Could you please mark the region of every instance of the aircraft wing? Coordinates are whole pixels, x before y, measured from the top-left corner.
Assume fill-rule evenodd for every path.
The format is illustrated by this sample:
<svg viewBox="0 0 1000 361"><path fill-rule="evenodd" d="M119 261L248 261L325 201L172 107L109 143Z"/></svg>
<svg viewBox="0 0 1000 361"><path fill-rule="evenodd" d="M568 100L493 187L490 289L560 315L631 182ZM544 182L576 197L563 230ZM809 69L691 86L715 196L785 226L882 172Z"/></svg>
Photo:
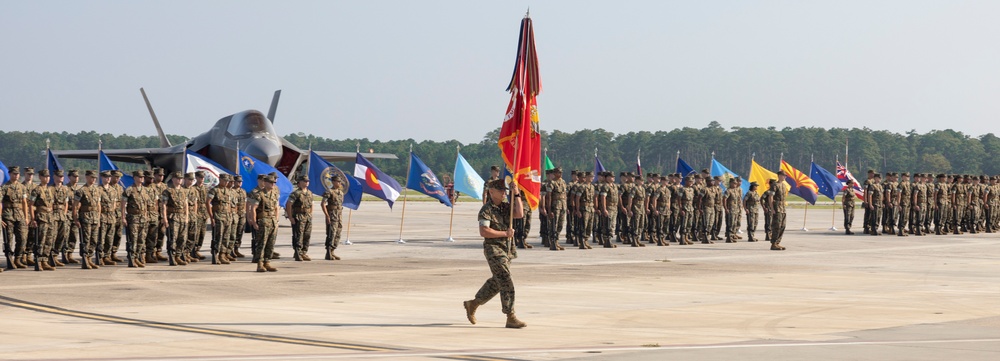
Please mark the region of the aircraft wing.
<svg viewBox="0 0 1000 361"><path fill-rule="evenodd" d="M125 149L105 149L104 152L112 161L145 164L148 162L152 162L156 159L166 156L174 156L182 153L184 149L179 149L174 146L169 148L147 148ZM99 154L99 150L52 150L52 152L57 158L76 159L87 159L96 160Z"/></svg>
<svg viewBox="0 0 1000 361"><path fill-rule="evenodd" d="M319 151L313 151L325 160L332 162L343 161L352 161L356 160L356 152L351 152ZM362 154L365 158L372 159L399 159L395 154L381 153L364 153Z"/></svg>

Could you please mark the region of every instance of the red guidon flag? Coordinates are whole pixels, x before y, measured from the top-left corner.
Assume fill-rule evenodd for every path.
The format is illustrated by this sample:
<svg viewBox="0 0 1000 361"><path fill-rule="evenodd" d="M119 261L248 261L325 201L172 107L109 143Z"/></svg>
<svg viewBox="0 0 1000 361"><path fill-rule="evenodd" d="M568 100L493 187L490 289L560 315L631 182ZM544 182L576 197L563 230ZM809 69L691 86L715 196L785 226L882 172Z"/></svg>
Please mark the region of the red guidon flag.
<svg viewBox="0 0 1000 361"><path fill-rule="evenodd" d="M511 171L519 188L524 192L531 209L538 208L541 180L541 136L539 132L539 122L536 99L541 87L531 19L526 15L521 23L517 57L514 72L507 90L511 92L511 97L500 132L498 143L507 169Z"/></svg>

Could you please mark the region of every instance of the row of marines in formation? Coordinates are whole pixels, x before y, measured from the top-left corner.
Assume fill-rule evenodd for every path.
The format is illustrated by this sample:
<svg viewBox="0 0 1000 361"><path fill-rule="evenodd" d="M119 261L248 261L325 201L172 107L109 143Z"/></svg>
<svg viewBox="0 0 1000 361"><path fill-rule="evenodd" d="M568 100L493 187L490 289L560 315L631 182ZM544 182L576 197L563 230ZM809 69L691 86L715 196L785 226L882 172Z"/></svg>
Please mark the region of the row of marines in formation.
<svg viewBox="0 0 1000 361"><path fill-rule="evenodd" d="M257 272L277 271L269 262L280 257L273 250L280 207L278 203L279 192L275 186L277 174L258 176L258 187L248 193L243 190L241 176L220 175L218 185L210 188L204 183L205 175L202 171L185 174L174 171L169 185L163 181L165 175L162 169L132 172L134 184L126 188L119 182L123 174L118 171L96 172L90 169L84 172L85 182L80 184L78 171L38 171L38 183L34 183L34 170L28 166L21 175L19 166L10 167L10 180L0 188L0 213L7 270L33 266L36 271L49 270L71 263L79 263L84 270L126 262L131 267L145 267L146 263L168 261L171 267L207 259L199 253L204 242L207 225L211 225L212 264L228 264L246 256L239 252L245 228L252 230L252 262L257 264ZM308 261L308 230L311 226L312 194L307 190L308 178L301 177L296 190L285 205L285 215L293 224L295 259ZM339 177L333 177L331 188L324 194L322 203L327 225L326 260L340 260L333 251L339 244L343 193ZM126 260L117 257L123 234L126 239ZM78 243L81 260L72 258Z"/></svg>
<svg viewBox="0 0 1000 361"><path fill-rule="evenodd" d="M563 250L559 238L565 226L566 242L582 249L591 249L591 238L599 245L608 248L617 247L611 236L618 242L644 248L646 243L667 247L671 241L686 246L698 242L709 244L721 239L730 244L744 238L739 233L745 213L748 242L758 241L755 235L760 210L764 215L765 240L771 243L770 250L785 250L781 243L785 228L786 204L786 191L776 191L786 186L784 172L778 172L778 179L770 181L768 190L761 195L756 192L758 184L751 181L747 195L741 194L742 179L737 177L726 179L711 176L707 170L684 177L680 174L647 174L645 181L642 176L629 172L620 173L622 183L617 183L614 172L599 172L595 180L593 172L572 171L570 183L564 182L561 168L546 170L547 179L542 184L538 210L541 229L542 246L555 250ZM520 248L533 248L525 241L530 229L530 211L523 200L525 217L514 222L516 244ZM724 181L727 186L725 190L720 186Z"/></svg>
<svg viewBox="0 0 1000 361"><path fill-rule="evenodd" d="M863 229L865 234L906 236L910 234L925 235L932 233L936 235L986 232L995 233L1000 223L1000 176L952 175L944 174L914 173L912 180L909 173L886 173L884 177L870 169L863 185L864 208ZM843 199L845 233L851 234L855 200L853 192L846 192Z"/></svg>

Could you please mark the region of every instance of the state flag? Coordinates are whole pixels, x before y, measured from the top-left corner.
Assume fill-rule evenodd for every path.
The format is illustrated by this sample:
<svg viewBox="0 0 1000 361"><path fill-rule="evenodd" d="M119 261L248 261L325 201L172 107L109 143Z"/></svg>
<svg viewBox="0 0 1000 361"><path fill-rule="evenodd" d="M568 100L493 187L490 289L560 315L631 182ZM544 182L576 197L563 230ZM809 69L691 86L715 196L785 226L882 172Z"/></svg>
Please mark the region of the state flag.
<svg viewBox="0 0 1000 361"><path fill-rule="evenodd" d="M377 197L386 201L391 208L395 201L402 192L402 188L397 181L383 172L359 153L356 158L354 177L358 179L362 187L363 192Z"/></svg>

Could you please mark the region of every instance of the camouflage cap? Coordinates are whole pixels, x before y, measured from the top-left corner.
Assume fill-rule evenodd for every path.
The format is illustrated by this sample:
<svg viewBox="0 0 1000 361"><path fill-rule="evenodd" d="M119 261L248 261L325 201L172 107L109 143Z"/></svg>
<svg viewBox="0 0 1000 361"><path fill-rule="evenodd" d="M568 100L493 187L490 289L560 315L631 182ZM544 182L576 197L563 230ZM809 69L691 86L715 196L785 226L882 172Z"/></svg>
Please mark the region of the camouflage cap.
<svg viewBox="0 0 1000 361"><path fill-rule="evenodd" d="M203 171L196 171L195 173L195 177L199 179L204 179L205 177L205 172Z"/></svg>
<svg viewBox="0 0 1000 361"><path fill-rule="evenodd" d="M270 182L275 183L277 182L278 177L277 173L273 172L272 172L268 174L268 178Z"/></svg>
<svg viewBox="0 0 1000 361"><path fill-rule="evenodd" d="M493 171L498 171L500 170L499 166L495 165L491 165L490 170Z"/></svg>
<svg viewBox="0 0 1000 361"><path fill-rule="evenodd" d="M172 173L172 177L175 179L182 179L184 176L183 172L179 171L176 171Z"/></svg>
<svg viewBox="0 0 1000 361"><path fill-rule="evenodd" d="M132 177L136 178L143 177L144 179L145 175L144 172L140 170L135 170L131 172L132 176Z"/></svg>
<svg viewBox="0 0 1000 361"><path fill-rule="evenodd" d="M239 182L241 183L243 179L241 175L234 175L233 177L233 181L235 182Z"/></svg>
<svg viewBox="0 0 1000 361"><path fill-rule="evenodd" d="M333 182L341 182L342 180L340 176L338 175L334 175L330 177L330 180Z"/></svg>
<svg viewBox="0 0 1000 361"><path fill-rule="evenodd" d="M12 166L8 168L9 173L13 174L15 173L19 173L20 171L20 167L18 166Z"/></svg>
<svg viewBox="0 0 1000 361"><path fill-rule="evenodd" d="M57 169L56 171L55 169L53 176L64 176L64 171L61 169Z"/></svg>
<svg viewBox="0 0 1000 361"><path fill-rule="evenodd" d="M593 172L592 171L588 171L584 172L584 174L586 177L591 177L593 176Z"/></svg>
<svg viewBox="0 0 1000 361"><path fill-rule="evenodd" d="M557 167L553 169L553 172L559 174L563 173L563 171L561 167Z"/></svg>
<svg viewBox="0 0 1000 361"><path fill-rule="evenodd" d="M507 189L506 184L503 179L497 179L488 182L487 187L491 189L505 190Z"/></svg>
<svg viewBox="0 0 1000 361"><path fill-rule="evenodd" d="M112 170L111 172L111 176L114 177L122 177L123 175L123 173L119 170Z"/></svg>
<svg viewBox="0 0 1000 361"><path fill-rule="evenodd" d="M94 170L89 169L84 172L86 177L93 177L97 175L97 172Z"/></svg>
<svg viewBox="0 0 1000 361"><path fill-rule="evenodd" d="M101 171L100 174L101 177L111 177L111 172L109 171Z"/></svg>
<svg viewBox="0 0 1000 361"><path fill-rule="evenodd" d="M195 175L192 171L191 173L187 173L184 175L184 179L190 180L194 180L195 179Z"/></svg>
<svg viewBox="0 0 1000 361"><path fill-rule="evenodd" d="M756 188L758 185L758 183L754 181L755 182L750 182L749 185L750 188Z"/></svg>
<svg viewBox="0 0 1000 361"><path fill-rule="evenodd" d="M268 177L267 176L266 174L258 174L257 176L257 180L259 181L264 180Z"/></svg>
<svg viewBox="0 0 1000 361"><path fill-rule="evenodd" d="M153 172L149 170L144 170L143 173L144 177L151 177L153 176Z"/></svg>
<svg viewBox="0 0 1000 361"><path fill-rule="evenodd" d="M785 170L778 170L775 175L782 176L787 174L783 171Z"/></svg>
<svg viewBox="0 0 1000 361"><path fill-rule="evenodd" d="M231 176L230 175L226 173L223 173L219 175L219 180L222 181L227 181L227 182L231 180Z"/></svg>
<svg viewBox="0 0 1000 361"><path fill-rule="evenodd" d="M154 175L164 175L164 169L162 168L157 167L152 170Z"/></svg>
<svg viewBox="0 0 1000 361"><path fill-rule="evenodd" d="M75 169L71 169L73 170L69 170L68 175L71 177L75 176L79 176L79 171Z"/></svg>
<svg viewBox="0 0 1000 361"><path fill-rule="evenodd" d="M772 185L777 183L777 179L768 179L769 186L770 185Z"/></svg>
<svg viewBox="0 0 1000 361"><path fill-rule="evenodd" d="M905 177L909 177L910 176L908 172L903 172L902 174L901 172L901 176Z"/></svg>
<svg viewBox="0 0 1000 361"><path fill-rule="evenodd" d="M936 178L944 178L947 176L944 174L938 174Z"/></svg>
<svg viewBox="0 0 1000 361"><path fill-rule="evenodd" d="M34 174L35 172L34 168L32 167L25 167L24 169L24 173L27 174Z"/></svg>
<svg viewBox="0 0 1000 361"><path fill-rule="evenodd" d="M572 170L571 173L571 175L575 175L579 173L581 171L576 170Z"/></svg>
<svg viewBox="0 0 1000 361"><path fill-rule="evenodd" d="M49 176L49 172L47 169L43 169L38 172L39 177L47 177Z"/></svg>
<svg viewBox="0 0 1000 361"><path fill-rule="evenodd" d="M309 182L309 177L306 175L302 175L297 178L298 183L299 182Z"/></svg>

